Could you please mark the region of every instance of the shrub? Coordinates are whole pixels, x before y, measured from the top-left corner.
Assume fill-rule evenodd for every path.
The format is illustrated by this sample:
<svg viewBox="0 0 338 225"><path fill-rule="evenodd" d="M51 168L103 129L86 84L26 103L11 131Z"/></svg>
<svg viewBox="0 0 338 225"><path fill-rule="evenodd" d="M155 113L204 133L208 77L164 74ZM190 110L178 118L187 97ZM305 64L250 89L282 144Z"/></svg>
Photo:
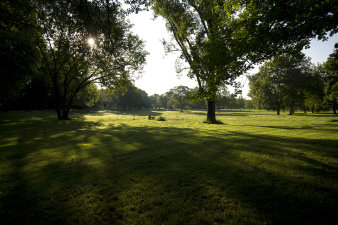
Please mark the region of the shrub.
<svg viewBox="0 0 338 225"><path fill-rule="evenodd" d="M166 118L165 117L159 116L157 119L157 121L166 121Z"/></svg>

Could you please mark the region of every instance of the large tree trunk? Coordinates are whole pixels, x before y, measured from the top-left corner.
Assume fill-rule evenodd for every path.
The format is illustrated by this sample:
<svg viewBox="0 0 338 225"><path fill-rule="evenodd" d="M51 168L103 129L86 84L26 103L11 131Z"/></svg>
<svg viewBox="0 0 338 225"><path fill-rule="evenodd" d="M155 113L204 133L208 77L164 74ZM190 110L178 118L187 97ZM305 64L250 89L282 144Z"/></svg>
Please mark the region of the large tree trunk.
<svg viewBox="0 0 338 225"><path fill-rule="evenodd" d="M295 100L293 96L292 99L290 106L290 110L289 115L293 115L294 113L294 108Z"/></svg>
<svg viewBox="0 0 338 225"><path fill-rule="evenodd" d="M66 108L65 112L63 114L63 120L69 120L69 113L70 109Z"/></svg>
<svg viewBox="0 0 338 225"><path fill-rule="evenodd" d="M215 101L212 101L208 100L208 105L207 120L208 121L212 123L216 123L215 107Z"/></svg>
<svg viewBox="0 0 338 225"><path fill-rule="evenodd" d="M333 114L336 114L336 105L337 101L333 101L332 106L333 110Z"/></svg>
<svg viewBox="0 0 338 225"><path fill-rule="evenodd" d="M60 102L60 98L59 94L58 94L56 89L54 89L55 93L55 106L57 114L58 120L62 120L61 107Z"/></svg>
<svg viewBox="0 0 338 225"><path fill-rule="evenodd" d="M58 120L61 120L62 118L61 111L59 107L57 106L56 105L56 109Z"/></svg>
<svg viewBox="0 0 338 225"><path fill-rule="evenodd" d="M66 107L64 107L62 111L62 116L61 120L69 120L69 114L70 108Z"/></svg>
<svg viewBox="0 0 338 225"><path fill-rule="evenodd" d="M293 115L294 113L294 104L292 103L291 102L289 115Z"/></svg>

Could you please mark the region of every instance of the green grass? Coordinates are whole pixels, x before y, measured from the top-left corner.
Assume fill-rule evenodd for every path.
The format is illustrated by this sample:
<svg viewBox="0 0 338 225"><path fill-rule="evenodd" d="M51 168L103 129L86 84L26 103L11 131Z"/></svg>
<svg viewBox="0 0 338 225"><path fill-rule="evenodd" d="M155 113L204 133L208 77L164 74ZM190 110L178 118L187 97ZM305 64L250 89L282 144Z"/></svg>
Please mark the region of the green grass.
<svg viewBox="0 0 338 225"><path fill-rule="evenodd" d="M174 111L152 111L151 116L164 116L168 121L147 120L148 111L113 111L77 112L72 114L72 121L57 121L54 112L42 111L0 113L0 224L208 224L335 224L338 214L338 118L328 114L301 114L276 116L274 112L257 111L253 112L227 111L218 113L216 118L224 124L208 124L202 123L206 116L204 111L186 111L182 113Z"/></svg>

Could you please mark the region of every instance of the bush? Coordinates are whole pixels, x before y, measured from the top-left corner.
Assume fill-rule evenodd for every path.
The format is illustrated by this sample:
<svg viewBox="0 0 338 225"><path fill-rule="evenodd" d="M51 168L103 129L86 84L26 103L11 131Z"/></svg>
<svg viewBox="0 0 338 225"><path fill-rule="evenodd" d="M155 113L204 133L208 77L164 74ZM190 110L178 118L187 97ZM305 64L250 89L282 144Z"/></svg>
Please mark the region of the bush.
<svg viewBox="0 0 338 225"><path fill-rule="evenodd" d="M166 121L166 118L165 117L159 116L157 119L157 121Z"/></svg>

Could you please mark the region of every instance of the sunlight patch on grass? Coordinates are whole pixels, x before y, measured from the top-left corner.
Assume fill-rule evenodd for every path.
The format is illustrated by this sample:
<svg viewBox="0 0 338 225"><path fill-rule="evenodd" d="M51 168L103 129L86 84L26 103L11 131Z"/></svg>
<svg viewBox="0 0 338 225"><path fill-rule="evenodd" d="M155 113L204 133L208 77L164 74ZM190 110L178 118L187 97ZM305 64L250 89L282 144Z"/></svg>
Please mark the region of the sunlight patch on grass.
<svg viewBox="0 0 338 225"><path fill-rule="evenodd" d="M0 215L0 219L6 223L17 223L34 224L38 221L44 224L227 224L327 224L329 220L336 217L338 185L336 178L338 173L338 138L337 133L338 125L332 121L336 118L328 114L312 115L297 114L293 116L286 115L276 116L274 112L258 111L235 111L229 110L218 113L216 118L226 123L222 125L206 124L202 122L206 117L206 111L186 111L182 113L175 111L123 110L108 111L108 110L82 113L76 110L71 121L57 121L54 112L39 111L0 113L0 184L0 203L3 207ZM150 114L156 117L160 115L167 118L167 122L149 121L146 116Z"/></svg>
<svg viewBox="0 0 338 225"><path fill-rule="evenodd" d="M2 148L14 146L18 144L19 138L17 137L12 137L10 138L6 138L0 139L0 147L4 147Z"/></svg>

